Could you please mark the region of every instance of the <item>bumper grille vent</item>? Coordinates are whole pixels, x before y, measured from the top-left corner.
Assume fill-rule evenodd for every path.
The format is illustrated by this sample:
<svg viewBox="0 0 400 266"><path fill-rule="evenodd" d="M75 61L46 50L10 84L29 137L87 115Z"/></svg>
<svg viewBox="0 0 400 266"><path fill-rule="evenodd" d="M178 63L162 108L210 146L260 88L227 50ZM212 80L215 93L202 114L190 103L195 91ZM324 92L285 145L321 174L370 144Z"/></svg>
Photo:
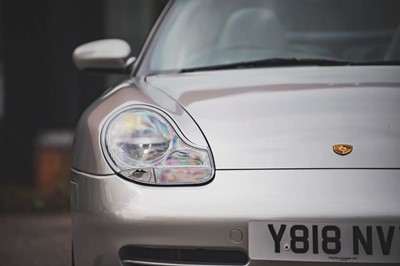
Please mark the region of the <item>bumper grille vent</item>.
<svg viewBox="0 0 400 266"><path fill-rule="evenodd" d="M167 266L192 265L246 265L248 262L248 257L244 252L235 250L219 250L195 249L149 248L130 246L125 246L119 250L119 256L124 266L140 265Z"/></svg>

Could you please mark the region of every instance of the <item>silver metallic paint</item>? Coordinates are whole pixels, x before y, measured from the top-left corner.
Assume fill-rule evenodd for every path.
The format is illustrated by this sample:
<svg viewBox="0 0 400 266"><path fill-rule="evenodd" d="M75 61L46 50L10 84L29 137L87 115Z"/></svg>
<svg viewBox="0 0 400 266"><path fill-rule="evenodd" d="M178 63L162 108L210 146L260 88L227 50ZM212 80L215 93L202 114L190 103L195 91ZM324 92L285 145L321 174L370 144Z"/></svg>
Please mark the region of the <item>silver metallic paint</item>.
<svg viewBox="0 0 400 266"><path fill-rule="evenodd" d="M314 170L278 170L274 168L338 167L399 168L399 82L398 67L363 67L359 68L291 68L228 71L180 75L176 74L144 78L136 78L108 91L84 113L77 129L74 150L72 193L73 234L76 265L119 265L118 250L125 245L180 247L235 248L247 251L247 225L250 220L286 220L354 222L389 221L400 223L399 170L324 169ZM100 147L100 129L111 112L130 104L146 104L164 110L177 124L184 135L193 142L203 145L208 142L190 115L192 115L207 137L219 168L264 168L271 167L276 170L253 170L217 171L214 180L206 186L161 188L141 186L122 179L114 174L105 160ZM348 158L333 154L332 145L338 142L349 142L355 144L355 150ZM305 263L250 261L250 265L310 265ZM235 244L230 238L231 229L240 229L244 234L244 240ZM266 128L270 129L270 135L261 135ZM275 121L275 128L267 124L268 120ZM333 104L342 99L337 109ZM325 134L315 135L315 129ZM347 127L349 119L354 125Z"/></svg>
<svg viewBox="0 0 400 266"><path fill-rule="evenodd" d="M169 75L152 76L147 79L150 84L164 91L181 104L194 118L204 133L213 152L217 169L314 168L400 168L400 66L354 66L352 67L288 67L222 71ZM354 151L346 157L337 156L332 150L333 145L340 143L354 144Z"/></svg>
<svg viewBox="0 0 400 266"><path fill-rule="evenodd" d="M239 249L248 252L248 223L252 220L281 221L316 221L333 223L338 222L371 223L375 221L400 224L400 194L397 190L400 186L400 170L234 170L232 171L217 171L214 181L205 186L193 187L147 187L126 181L114 175L100 177L76 171L72 171L72 196L73 234L76 265L119 265L118 250L125 245L132 245L156 247L178 247ZM249 265L272 265L276 266L311 265L307 263L250 261ZM231 240L230 233L234 229L240 229L244 234L243 241L236 243ZM332 265L324 263L312 263L313 266ZM357 264L357 266L377 265L379 264Z"/></svg>
<svg viewBox="0 0 400 266"><path fill-rule="evenodd" d="M108 91L84 113L77 129L74 150L72 189L73 234L76 265L119 265L118 250L125 245L172 247L236 248L247 251L247 228L249 220L267 220L352 222L390 221L400 224L400 174L399 170L348 170L288 170L253 170L217 171L214 180L206 186L161 188L141 186L122 179L114 174L105 160L100 148L100 129L110 113L129 104L144 104L163 109L177 124L184 135L193 142L204 146L207 142L200 129L185 109L192 115L207 137L219 168L300 167L360 167L399 168L399 81L399 67L366 67L362 68L289 68L227 71L181 75L177 74L134 79ZM348 157L342 157L333 153L330 146L338 142L349 142L355 144L355 151ZM250 265L310 265L305 263L250 261ZM232 229L240 229L244 234L244 240L236 244L229 238ZM273 134L264 136L266 141L260 142L264 128L274 129ZM331 124L341 119L354 121L353 127L346 127L347 123ZM333 103L339 99L345 100L335 109ZM265 124L269 119L275 121L275 128ZM373 150L381 143L385 149ZM315 129L327 135L315 135ZM252 148L259 157L251 157ZM246 126L253 129L249 135ZM320 107L325 112L317 112Z"/></svg>
<svg viewBox="0 0 400 266"><path fill-rule="evenodd" d="M97 69L101 70L108 69L117 69L124 70L135 61L135 57L130 57L131 53L131 47L126 41L118 39L105 39L83 44L75 49L73 53L73 60L77 68L82 70L89 69Z"/></svg>

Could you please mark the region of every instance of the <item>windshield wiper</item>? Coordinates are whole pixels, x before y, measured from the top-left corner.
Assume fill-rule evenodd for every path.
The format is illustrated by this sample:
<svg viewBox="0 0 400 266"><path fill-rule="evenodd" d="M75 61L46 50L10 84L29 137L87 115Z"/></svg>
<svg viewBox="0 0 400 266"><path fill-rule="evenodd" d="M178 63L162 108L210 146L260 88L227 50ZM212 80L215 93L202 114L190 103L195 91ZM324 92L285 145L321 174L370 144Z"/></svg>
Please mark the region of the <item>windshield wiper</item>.
<svg viewBox="0 0 400 266"><path fill-rule="evenodd" d="M288 66L341 66L352 65L353 62L342 61L326 59L314 59L292 58L272 58L268 59L253 61L247 61L235 63L208 66L192 68L183 69L179 72L183 73L187 72L206 71L219 70L230 69L253 68L267 67Z"/></svg>

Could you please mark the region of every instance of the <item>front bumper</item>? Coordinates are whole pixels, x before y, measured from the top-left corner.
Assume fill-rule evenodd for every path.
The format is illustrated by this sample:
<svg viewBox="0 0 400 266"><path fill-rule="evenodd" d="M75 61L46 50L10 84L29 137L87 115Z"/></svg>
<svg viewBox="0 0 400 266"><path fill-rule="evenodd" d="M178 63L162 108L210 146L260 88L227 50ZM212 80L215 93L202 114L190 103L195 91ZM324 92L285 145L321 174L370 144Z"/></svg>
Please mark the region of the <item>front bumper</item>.
<svg viewBox="0 0 400 266"><path fill-rule="evenodd" d="M215 179L207 185L188 187L153 187L140 185L124 180L116 175L104 176L95 176L72 170L71 187L75 266L92 265L122 265L120 254L121 248L129 246L158 248L222 250L240 251L248 255L248 225L251 220L282 221L356 222L363 223L374 221L382 221L400 224L400 170L352 170L248 170L216 171ZM326 263L256 261L249 259L247 265L251 266L268 265L291 266L311 265L315 266L326 265ZM375 264L356 264L360 266Z"/></svg>

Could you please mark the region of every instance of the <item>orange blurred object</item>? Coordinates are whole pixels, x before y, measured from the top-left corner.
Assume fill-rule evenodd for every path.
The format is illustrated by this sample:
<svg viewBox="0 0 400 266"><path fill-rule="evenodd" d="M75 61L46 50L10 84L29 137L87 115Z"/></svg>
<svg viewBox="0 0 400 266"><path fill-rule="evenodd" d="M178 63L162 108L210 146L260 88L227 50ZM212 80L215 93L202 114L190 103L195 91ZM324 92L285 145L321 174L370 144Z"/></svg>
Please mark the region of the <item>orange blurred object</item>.
<svg viewBox="0 0 400 266"><path fill-rule="evenodd" d="M55 192L62 181L68 178L71 160L72 133L60 132L50 132L40 136L38 139L35 153L36 185L42 193L47 195Z"/></svg>

